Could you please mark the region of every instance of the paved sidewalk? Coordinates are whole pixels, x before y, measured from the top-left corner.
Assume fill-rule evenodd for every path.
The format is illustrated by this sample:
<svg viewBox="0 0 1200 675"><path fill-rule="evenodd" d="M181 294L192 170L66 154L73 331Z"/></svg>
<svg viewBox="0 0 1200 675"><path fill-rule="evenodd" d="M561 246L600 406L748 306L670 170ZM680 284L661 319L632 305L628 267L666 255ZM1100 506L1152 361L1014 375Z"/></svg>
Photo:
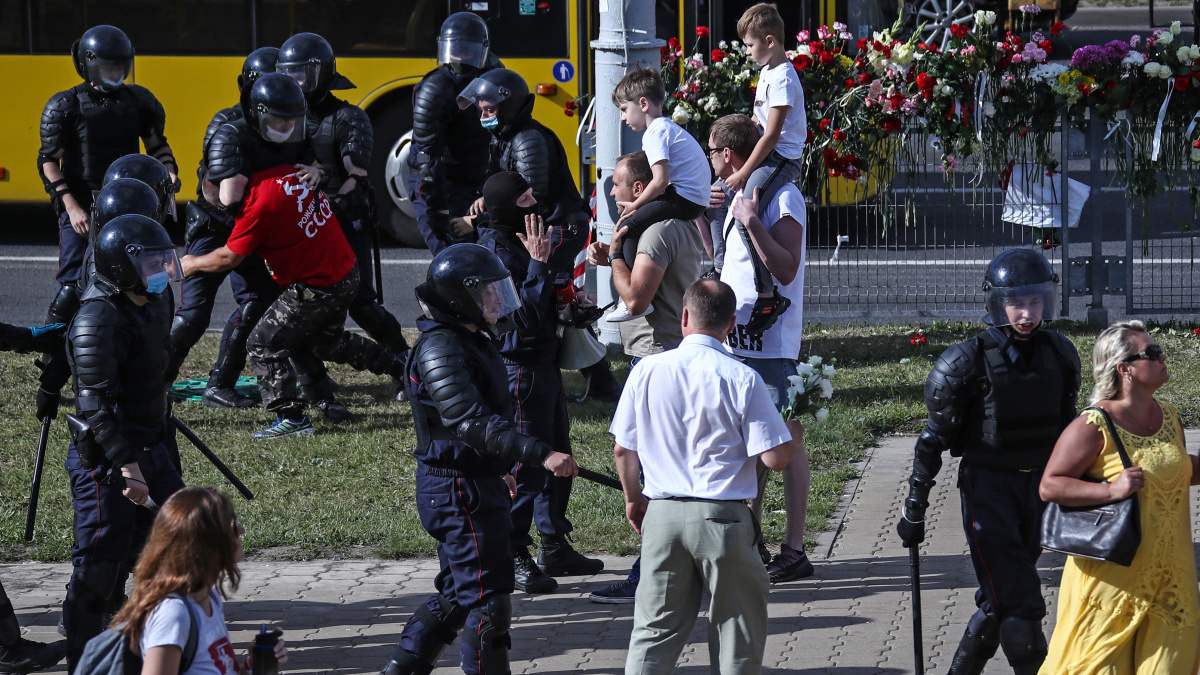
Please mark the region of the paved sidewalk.
<svg viewBox="0 0 1200 675"><path fill-rule="evenodd" d="M849 484L838 529L821 536L815 577L771 587L770 626L764 671L840 675L914 673L908 557L894 532L911 464L913 437L887 437L864 463L860 480ZM398 561L243 562L242 586L227 605L226 614L235 644L248 644L261 621L284 626L292 655L289 673L376 673L389 656L411 611L432 592L435 559ZM606 573L588 578L561 579L559 592L544 596L514 595L513 673L621 674L631 626L632 605L603 605L587 601L587 594L623 577L633 559L607 556ZM932 495L927 540L921 549L926 670L944 673L974 606L974 580L962 531L954 478L958 461L947 461ZM31 640L53 640L69 571L68 564L0 564L0 575ZM699 618L677 673L708 674L705 619ZM1050 635L1062 556L1046 553L1040 562L1050 610L1044 627ZM444 654L436 675L457 674L457 644ZM1011 673L1001 653L987 667L985 674ZM1188 431L1189 446L1195 447L1199 432ZM1200 496L1193 490L1194 513Z"/></svg>

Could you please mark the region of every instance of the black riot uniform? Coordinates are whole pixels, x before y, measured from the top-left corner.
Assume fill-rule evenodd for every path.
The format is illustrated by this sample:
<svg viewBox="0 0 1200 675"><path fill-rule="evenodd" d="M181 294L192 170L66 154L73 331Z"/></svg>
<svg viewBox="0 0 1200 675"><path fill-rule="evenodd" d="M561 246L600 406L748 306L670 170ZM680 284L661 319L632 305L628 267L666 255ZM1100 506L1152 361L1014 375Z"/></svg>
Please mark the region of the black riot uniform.
<svg viewBox="0 0 1200 675"><path fill-rule="evenodd" d="M183 485L171 455L177 453L167 419L165 370L172 303L168 281L178 279L179 262L166 231L151 218L126 214L110 221L98 237L95 247L96 272L67 335L77 412L65 466L70 478L75 519L72 559L74 569L63 608L63 623L67 631L69 669L73 670L88 639L101 632L106 617L116 612L124 600L124 583L152 523L154 512L137 506L122 494L124 488L142 480L153 502L160 504Z"/></svg>
<svg viewBox="0 0 1200 675"><path fill-rule="evenodd" d="M50 98L41 115L38 169L59 218L60 259L56 277L60 287L48 310L48 322L69 322L80 302L76 288L88 239L74 231L64 198L69 195L85 214L91 209L93 191L101 188L103 178L111 163L124 155L140 152L139 140L145 143L147 153L163 162L173 173L177 173L175 160L164 135L165 115L163 107L150 91L141 86L123 84L133 64L133 46L123 32L112 26L101 25L91 28L71 47L74 65L83 82ZM45 164L56 164L63 178L53 181L46 173Z"/></svg>
<svg viewBox="0 0 1200 675"><path fill-rule="evenodd" d="M332 94L330 90L354 88L354 84L336 71L336 60L328 41L314 33L300 33L289 38L282 46L277 69L299 81L308 101L307 134L315 155L323 170L320 187L329 197L347 240L355 254L360 283L358 291L349 308L348 315L374 340L400 355L409 349L397 319L380 304L374 281L373 250L378 235L373 211L374 200L366 169L370 164L373 141L373 129L370 119L362 109ZM305 392L305 398L317 403L327 414L342 407L334 404L332 387L321 362L301 366L301 386L312 390ZM346 165L346 161L363 172L351 174Z"/></svg>
<svg viewBox="0 0 1200 675"><path fill-rule="evenodd" d="M398 647L382 672L386 675L427 674L463 628L461 668L468 674L507 675L514 565L509 548L509 495L501 476L516 462L541 465L552 453L550 446L517 431L512 420L512 401L503 362L491 338L492 325L520 305L509 273L493 253L476 244L458 244L444 250L433 259L425 282L416 289L426 314L417 320L422 333L411 350L406 383L418 439L416 491L418 513L424 528L437 540L441 571L434 581L438 592L421 605L404 627Z"/></svg>
<svg viewBox="0 0 1200 675"><path fill-rule="evenodd" d="M420 230L428 248L435 254L448 245L465 241L450 231L450 219L464 216L479 193L487 176L488 148L491 136L480 124L478 114L472 109L460 109L456 102L457 95L480 74L504 66L490 49L486 23L478 15L468 12L458 12L448 17L441 27L439 36L438 67L425 75L413 92L413 124L409 163L411 169L408 186Z"/></svg>
<svg viewBox="0 0 1200 675"><path fill-rule="evenodd" d="M218 357L211 370L208 384L202 396L203 403L216 407L251 407L254 401L237 393L234 386L246 365L248 336L267 307L278 296L278 289L260 257L251 255L229 273L199 273L185 278L181 290L181 302L174 317L171 334L173 353L167 376L173 381L191 349L209 326L217 292L227 275L238 306L226 321ZM217 186L210 180L206 154L201 159L197 172L198 182L196 199L186 206L186 254L198 256L204 255L224 245L234 224L226 212L214 206L208 197L216 200ZM279 49L272 47L264 47L254 51L245 60L238 81L239 91L243 91L262 75L274 72ZM203 146L207 154L212 139L223 126L243 118L241 102L216 113L206 129ZM233 145L236 151L245 146Z"/></svg>
<svg viewBox="0 0 1200 675"><path fill-rule="evenodd" d="M1073 344L1059 333L1041 327L1022 333L1013 323L1014 307L1028 307L1031 324L1052 318L1057 278L1042 254L1025 248L1001 252L990 264L983 285L988 294L988 331L945 350L924 385L929 419L917 442L909 493L898 531L906 547L923 541L928 496L945 450L962 459L958 477L963 523L980 587L976 593L977 613L972 617L951 664L952 675L978 675L1000 645L1017 675L1036 674L1048 650L1040 626L1046 611L1036 566L1040 552L1040 525L1044 505L1038 493L1042 471L1062 430L1075 418L1081 364Z"/></svg>

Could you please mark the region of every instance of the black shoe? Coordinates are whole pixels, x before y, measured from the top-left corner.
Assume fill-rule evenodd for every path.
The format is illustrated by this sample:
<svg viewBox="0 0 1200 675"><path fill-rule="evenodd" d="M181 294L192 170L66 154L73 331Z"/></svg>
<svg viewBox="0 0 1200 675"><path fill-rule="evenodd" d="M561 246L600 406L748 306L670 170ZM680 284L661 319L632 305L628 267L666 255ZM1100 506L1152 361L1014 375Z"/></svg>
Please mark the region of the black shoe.
<svg viewBox="0 0 1200 675"><path fill-rule="evenodd" d="M758 338L776 323L779 317L790 307L791 301L780 294L777 287L774 287L772 298L758 298L753 307L751 316L745 325L746 332L753 338Z"/></svg>
<svg viewBox="0 0 1200 675"><path fill-rule="evenodd" d="M606 359L595 366L579 371L584 374L585 384L584 393L571 395L568 400L575 403L583 403L590 399L608 403L616 403L619 399L621 392L621 387L608 368L608 363Z"/></svg>
<svg viewBox="0 0 1200 675"><path fill-rule="evenodd" d="M4 675L29 673L47 669L59 663L67 654L67 644L64 639L53 643L40 643L22 638L18 646L11 648L0 646L0 674Z"/></svg>
<svg viewBox="0 0 1200 675"><path fill-rule="evenodd" d="M314 405L324 414L325 418L334 423L348 422L354 419L353 414L345 407L333 398L325 398Z"/></svg>
<svg viewBox="0 0 1200 675"><path fill-rule="evenodd" d="M526 547L513 547L515 573L514 578L514 584L517 589L529 594L548 593L555 591L559 582L542 572L529 554Z"/></svg>
<svg viewBox="0 0 1200 675"><path fill-rule="evenodd" d="M781 545L780 553L776 555L766 567L771 583L780 583L814 575L814 568L803 550L796 551L785 543Z"/></svg>
<svg viewBox="0 0 1200 675"><path fill-rule="evenodd" d="M546 574L552 577L561 576L591 575L596 574L603 570L604 566L603 560L588 558L575 551L566 536L561 536L541 534L541 549L538 556L538 567Z"/></svg>
<svg viewBox="0 0 1200 675"><path fill-rule="evenodd" d="M764 543L760 540L758 544L758 551L761 559L764 565L765 566L770 564L772 559L772 555Z"/></svg>
<svg viewBox="0 0 1200 675"><path fill-rule="evenodd" d="M230 409L242 409L254 407L257 403L252 399L242 395L232 388L210 386L203 391L202 402L207 406Z"/></svg>

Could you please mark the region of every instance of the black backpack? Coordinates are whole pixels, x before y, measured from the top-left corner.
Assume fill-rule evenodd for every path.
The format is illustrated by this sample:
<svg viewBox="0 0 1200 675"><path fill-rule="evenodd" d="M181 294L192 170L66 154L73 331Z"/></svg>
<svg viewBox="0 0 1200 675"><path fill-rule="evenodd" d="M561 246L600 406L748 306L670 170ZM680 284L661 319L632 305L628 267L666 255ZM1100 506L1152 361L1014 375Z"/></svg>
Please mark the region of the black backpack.
<svg viewBox="0 0 1200 675"><path fill-rule="evenodd" d="M75 670L75 675L136 675L141 673L142 659L131 651L127 636L110 628L89 640ZM198 620L192 605L180 595L173 594L167 597L181 598L188 611L190 621L187 641L183 649L179 670L181 675L187 671L194 661L198 645L199 633Z"/></svg>

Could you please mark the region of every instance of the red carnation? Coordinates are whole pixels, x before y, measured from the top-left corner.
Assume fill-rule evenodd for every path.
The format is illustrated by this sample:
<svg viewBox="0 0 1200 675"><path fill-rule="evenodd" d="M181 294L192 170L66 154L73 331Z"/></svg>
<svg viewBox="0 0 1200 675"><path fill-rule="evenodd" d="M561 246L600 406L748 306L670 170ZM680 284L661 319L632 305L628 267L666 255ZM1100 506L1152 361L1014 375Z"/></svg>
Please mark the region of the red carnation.
<svg viewBox="0 0 1200 675"><path fill-rule="evenodd" d="M857 83L861 85L869 84L873 79L872 74L864 72L858 76Z"/></svg>
<svg viewBox="0 0 1200 675"><path fill-rule="evenodd" d="M1175 79L1174 86L1175 90L1179 92L1183 92L1187 91L1190 87L1191 77L1180 77Z"/></svg>
<svg viewBox="0 0 1200 675"><path fill-rule="evenodd" d="M830 167L836 167L838 164L838 155L836 151L830 148L826 148L823 152L822 156L825 164Z"/></svg>
<svg viewBox="0 0 1200 675"><path fill-rule="evenodd" d="M867 46L869 42L866 38L862 38L857 41L857 46L860 51L867 51Z"/></svg>
<svg viewBox="0 0 1200 675"><path fill-rule="evenodd" d="M1062 33L1066 25L1062 22L1056 22L1051 25L1050 30L1051 34L1056 36Z"/></svg>
<svg viewBox="0 0 1200 675"><path fill-rule="evenodd" d="M835 55L829 52L825 51L820 54L819 60L822 65L832 65L835 59Z"/></svg>
<svg viewBox="0 0 1200 675"><path fill-rule="evenodd" d="M880 125L882 130L889 131L900 131L902 124L900 119L895 117L890 117L883 120Z"/></svg>
<svg viewBox="0 0 1200 675"><path fill-rule="evenodd" d="M969 28L965 25L961 24L955 24L950 27L951 32L954 37L959 38L965 38L969 32Z"/></svg>
<svg viewBox="0 0 1200 675"><path fill-rule="evenodd" d="M828 131L831 124L831 121L828 119L822 119L819 123L819 129L822 133Z"/></svg>
<svg viewBox="0 0 1200 675"><path fill-rule="evenodd" d="M805 143L807 144L811 143L814 139L815 135L811 129L806 129L806 139ZM1200 141L1196 142L1200 143Z"/></svg>
<svg viewBox="0 0 1200 675"><path fill-rule="evenodd" d="M680 43L678 39L674 37L670 37L668 41L668 45L671 50L676 51L680 50Z"/></svg>
<svg viewBox="0 0 1200 675"><path fill-rule="evenodd" d="M1200 336L1200 328L1197 328L1193 330L1191 334L1196 336Z"/></svg>
<svg viewBox="0 0 1200 675"><path fill-rule="evenodd" d="M845 81L844 79L844 84L846 88L852 88L854 85L854 80L849 78L848 77Z"/></svg>
<svg viewBox="0 0 1200 675"><path fill-rule="evenodd" d="M711 58L712 62L717 63L721 62L726 57L726 53L720 49L713 49L711 53Z"/></svg>
<svg viewBox="0 0 1200 675"><path fill-rule="evenodd" d="M918 333L913 335L910 339L910 343L914 346L922 346L927 344L927 339L922 333Z"/></svg>
<svg viewBox="0 0 1200 675"><path fill-rule="evenodd" d="M836 141L841 141L845 139L846 135L845 131L839 129L833 132L833 139Z"/></svg>
<svg viewBox="0 0 1200 675"><path fill-rule="evenodd" d="M698 37L708 37L710 33L710 29L706 26L697 26L695 30Z"/></svg>
<svg viewBox="0 0 1200 675"><path fill-rule="evenodd" d="M802 71L813 64L812 58L806 55L800 54L793 58L792 62L796 70Z"/></svg>
<svg viewBox="0 0 1200 675"><path fill-rule="evenodd" d="M575 111L571 109L567 108L565 108L563 112L565 113L563 114L569 117L573 117L575 113Z"/></svg>
<svg viewBox="0 0 1200 675"><path fill-rule="evenodd" d="M1200 149L1200 139L1193 141L1192 146L1193 148Z"/></svg>

